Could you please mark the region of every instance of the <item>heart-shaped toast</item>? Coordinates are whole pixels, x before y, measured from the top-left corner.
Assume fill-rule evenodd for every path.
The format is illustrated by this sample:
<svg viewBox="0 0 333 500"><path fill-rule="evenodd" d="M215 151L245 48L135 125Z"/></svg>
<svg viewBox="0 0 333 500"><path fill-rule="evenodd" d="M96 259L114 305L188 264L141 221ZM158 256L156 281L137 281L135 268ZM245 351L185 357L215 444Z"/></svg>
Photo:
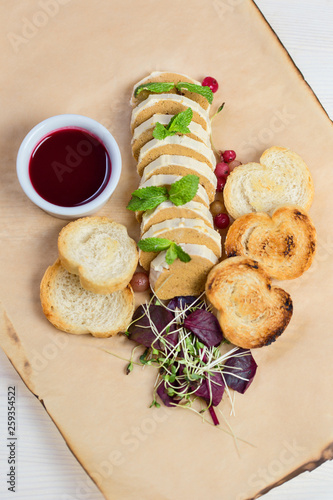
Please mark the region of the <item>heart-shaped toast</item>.
<svg viewBox="0 0 333 500"><path fill-rule="evenodd" d="M228 231L225 244L226 253L228 257L237 256L243 256L256 260L270 277L281 280L298 278L310 267L314 257L316 248L316 230L310 218L301 208L287 206L276 209L271 218L267 213L252 213L242 216L235 221Z"/></svg>
<svg viewBox="0 0 333 500"><path fill-rule="evenodd" d="M260 159L260 163L250 163L237 167L228 177L224 190L224 200L227 211L235 219L250 212L264 212L272 214L276 208L286 205L293 205L298 206L307 212L312 204L314 192L313 180L307 166L300 156L286 148L276 147L271 147L264 152Z"/></svg>
<svg viewBox="0 0 333 500"><path fill-rule="evenodd" d="M230 342L243 348L252 348L261 347L269 344L282 334L291 319L293 308L291 299L288 293L282 289L271 285L271 279L255 260L242 257L231 257L216 265L209 273L206 284L206 294L208 299L217 310L217 316L224 335Z"/></svg>

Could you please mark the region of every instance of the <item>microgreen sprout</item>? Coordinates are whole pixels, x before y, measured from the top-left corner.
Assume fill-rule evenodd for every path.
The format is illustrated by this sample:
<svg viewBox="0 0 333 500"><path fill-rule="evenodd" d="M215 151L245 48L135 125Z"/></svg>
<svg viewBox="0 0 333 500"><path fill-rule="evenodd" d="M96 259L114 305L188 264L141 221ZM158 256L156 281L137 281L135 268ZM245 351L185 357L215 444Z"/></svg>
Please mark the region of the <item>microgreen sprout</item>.
<svg viewBox="0 0 333 500"><path fill-rule="evenodd" d="M130 360L109 351L114 356L127 361L126 373L130 374L136 365L143 367L152 366L157 368L156 377L153 389L153 398L150 407L160 408L159 398L166 406L186 408L201 416L205 422L204 414L208 411L212 419L212 425L220 425L214 409L220 402L225 391L231 403L231 414L234 414L234 394L231 390L244 393L252 382L257 366L250 351L229 345L223 337L218 321L212 313L212 307L205 301L203 294L198 297L177 297L165 305L154 294L150 301L142 305L135 311L134 318L125 335L139 344L132 349ZM134 360L135 351L145 345L145 349L135 362ZM198 412L194 406L196 400L207 405ZM230 434L234 437L233 433L221 429Z"/></svg>
<svg viewBox="0 0 333 500"><path fill-rule="evenodd" d="M151 302L141 305L143 314L131 324L135 329L135 323L139 324L139 329L143 329L140 335L144 335L145 329L153 333L153 339L150 345L139 358L141 365L152 365L158 367L158 374L154 385L152 406L156 406L156 400L157 394L167 406L182 406L191 407L198 396L205 399L207 407L215 425L219 423L213 407L221 401L224 390L231 397L226 381L225 375L238 378L249 383L249 379L243 376L243 373L237 374L238 369L241 373L241 368L234 366L229 371L228 364L232 358L245 356L246 352L239 352L239 347L234 347L226 352L222 349L224 341L221 335L221 343L217 346L206 345L190 330L183 325L188 316L199 310L211 312L211 306L200 296L189 304L180 300L178 306L171 309L159 301L158 306L173 314L166 317L171 318L166 324L155 323L152 316L153 307L157 305ZM144 316L144 324L139 322ZM134 335L133 340L137 340Z"/></svg>

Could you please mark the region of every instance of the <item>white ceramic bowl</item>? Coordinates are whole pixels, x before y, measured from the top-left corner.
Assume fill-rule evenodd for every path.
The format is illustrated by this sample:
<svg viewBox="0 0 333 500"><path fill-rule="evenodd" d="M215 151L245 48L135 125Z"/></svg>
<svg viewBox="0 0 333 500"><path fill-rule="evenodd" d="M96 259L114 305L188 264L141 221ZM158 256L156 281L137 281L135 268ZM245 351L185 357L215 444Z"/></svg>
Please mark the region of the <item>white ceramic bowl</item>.
<svg viewBox="0 0 333 500"><path fill-rule="evenodd" d="M119 148L113 136L106 128L96 121L90 118L81 115L71 114L64 114L51 117L41 122L37 125L26 135L19 149L17 159L17 173L18 179L23 190L32 202L52 216L64 219L72 219L93 214L101 208L107 202L117 185L120 177L122 164ZM56 205L47 201L38 194L31 182L29 172L29 162L34 149L43 137L53 131L60 129L65 127L77 127L84 129L98 137L104 145L109 155L111 161L112 169L110 178L103 191L95 198L85 204L74 207L65 207Z"/></svg>

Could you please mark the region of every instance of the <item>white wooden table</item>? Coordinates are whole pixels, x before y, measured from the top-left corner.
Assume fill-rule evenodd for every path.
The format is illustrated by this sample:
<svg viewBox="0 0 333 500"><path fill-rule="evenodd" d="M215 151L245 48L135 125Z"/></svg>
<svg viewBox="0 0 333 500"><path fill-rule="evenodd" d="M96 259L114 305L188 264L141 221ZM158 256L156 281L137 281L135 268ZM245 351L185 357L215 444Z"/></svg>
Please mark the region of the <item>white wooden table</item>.
<svg viewBox="0 0 333 500"><path fill-rule="evenodd" d="M0 351L0 498L4 500L15 498L17 500L102 500L102 496L68 449L63 439L37 399L29 392L1 350ZM333 0L257 0L258 5L269 22L278 35L331 118L333 117ZM270 492L262 498L266 500L333 500L333 462L327 462L311 473L305 473ZM9 385L15 385L18 392L17 408L18 441L17 450L18 466L17 489L16 493L8 492L6 482L8 452L3 438L6 434L6 410L7 390ZM217 500L230 500L221 498Z"/></svg>

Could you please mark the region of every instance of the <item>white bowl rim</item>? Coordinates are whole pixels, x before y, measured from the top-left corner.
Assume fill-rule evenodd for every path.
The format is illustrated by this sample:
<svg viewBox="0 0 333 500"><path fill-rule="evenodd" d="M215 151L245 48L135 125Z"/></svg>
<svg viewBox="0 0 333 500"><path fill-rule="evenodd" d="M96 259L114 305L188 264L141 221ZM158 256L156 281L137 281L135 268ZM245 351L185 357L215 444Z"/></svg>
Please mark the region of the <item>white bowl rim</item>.
<svg viewBox="0 0 333 500"><path fill-rule="evenodd" d="M40 122L30 130L23 140L20 146L17 157L16 166L18 179L23 190L30 200L39 207L47 212L62 216L78 216L84 213L93 211L104 205L114 191L119 181L120 177L122 164L120 151L117 143L112 134L102 124L91 118L77 114L62 114L50 117ZM31 183L29 172L29 163L31 155L35 147L43 137L53 131L68 127L75 127L87 130L101 140L109 155L112 168L110 178L104 189L96 198L82 205L73 207L65 207L50 203L40 196Z"/></svg>

